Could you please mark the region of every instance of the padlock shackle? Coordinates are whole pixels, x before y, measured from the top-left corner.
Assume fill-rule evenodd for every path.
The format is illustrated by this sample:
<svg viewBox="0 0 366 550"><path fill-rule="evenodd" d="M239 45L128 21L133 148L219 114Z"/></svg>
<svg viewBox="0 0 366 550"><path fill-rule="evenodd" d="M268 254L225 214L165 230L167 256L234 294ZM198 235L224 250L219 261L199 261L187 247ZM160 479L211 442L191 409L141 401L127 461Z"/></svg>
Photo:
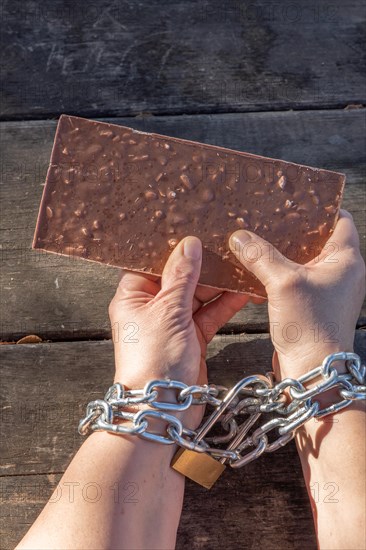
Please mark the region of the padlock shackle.
<svg viewBox="0 0 366 550"><path fill-rule="evenodd" d="M244 388L249 385L256 383L260 383L269 388L270 382L266 376L260 375L253 375L242 379L231 389L217 408L216 410L201 427L193 441L196 443L201 441L222 414L227 408L233 400L238 393Z"/></svg>

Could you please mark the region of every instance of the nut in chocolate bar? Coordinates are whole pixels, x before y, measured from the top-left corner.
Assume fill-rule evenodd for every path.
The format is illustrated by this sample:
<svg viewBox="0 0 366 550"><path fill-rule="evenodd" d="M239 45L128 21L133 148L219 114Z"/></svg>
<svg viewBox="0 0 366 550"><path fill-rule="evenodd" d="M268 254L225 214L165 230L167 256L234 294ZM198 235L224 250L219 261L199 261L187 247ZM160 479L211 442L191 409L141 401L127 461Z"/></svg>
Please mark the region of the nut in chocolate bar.
<svg viewBox="0 0 366 550"><path fill-rule="evenodd" d="M228 239L236 229L249 229L270 242L289 258L299 263L306 263L319 254L336 224L345 182L343 174L181 139L137 131L131 128L63 115L59 121L32 247L56 253L69 254L82 258L128 269L160 275L171 251L184 236L195 235L203 242L203 257L200 283L216 288L265 296L264 286L245 269L229 250Z"/></svg>

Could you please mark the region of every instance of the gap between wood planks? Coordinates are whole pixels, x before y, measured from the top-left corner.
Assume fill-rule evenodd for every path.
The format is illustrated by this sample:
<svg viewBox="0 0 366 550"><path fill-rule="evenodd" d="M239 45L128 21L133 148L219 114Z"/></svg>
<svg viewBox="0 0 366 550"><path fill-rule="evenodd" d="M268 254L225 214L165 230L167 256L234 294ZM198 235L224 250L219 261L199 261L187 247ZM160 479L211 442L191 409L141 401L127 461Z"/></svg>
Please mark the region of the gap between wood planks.
<svg viewBox="0 0 366 550"><path fill-rule="evenodd" d="M9 474L4 474L0 473L0 479L3 478L26 477L24 476L38 476L59 475L63 475L65 471L64 469L63 471L59 471L53 472L51 471L47 472L27 473L23 473L17 474L19 473Z"/></svg>
<svg viewBox="0 0 366 550"><path fill-rule="evenodd" d="M154 118L161 117L173 117L178 118L188 116L196 116L203 115L208 116L223 115L244 115L249 114L253 115L258 114L263 115L273 113L279 114L284 113L294 113L308 111L322 111L331 112L360 110L364 111L366 107L363 103L350 103L344 102L337 105L307 105L303 107L299 106L295 108L272 107L267 109L239 110L232 109L220 111L214 110L208 112L196 109L175 112L165 111L154 112L148 111L137 111L134 113L122 113L106 112L100 113L96 116L94 112L81 114L77 111L74 112L68 108L64 111L52 113L46 116L43 113L38 116L34 112L31 119L23 116L17 117L16 116L10 117L0 116L0 122L46 122L59 119L62 113L88 119L104 121L107 117L112 124L114 119L129 119L133 120Z"/></svg>
<svg viewBox="0 0 366 550"><path fill-rule="evenodd" d="M275 112L276 114L301 111L322 111L365 110L366 104L360 103L351 103L343 102L336 105L331 104L325 105L313 105L311 104L294 108L273 107L266 109L256 109L252 110L248 109L235 109L219 111L217 109L205 111L201 109L195 109L175 112L165 111L154 112L146 111L137 111L134 113L116 113L106 111L95 116L94 112L80 114L69 109L63 111L52 113L48 115L42 114L38 115L33 113L30 119L23 115L10 117L0 116L0 122L36 122L54 120L58 120L62 113L66 113L70 115L97 120L126 118L127 119L140 119L156 117L179 117L199 115L219 115L244 114L262 114Z"/></svg>
<svg viewBox="0 0 366 550"><path fill-rule="evenodd" d="M44 339L38 344L62 343L89 342L87 341L93 342L110 341L110 335L106 334L96 335L92 336L78 337L76 334L75 338L68 337L64 337L49 339ZM252 335L257 334L271 335L268 330L254 329L245 330L241 327L235 324L232 330L224 330L225 326L215 334L226 336L244 334ZM365 319L360 318L354 330L366 331L366 326ZM0 345L23 345L14 340L15 341L0 341Z"/></svg>

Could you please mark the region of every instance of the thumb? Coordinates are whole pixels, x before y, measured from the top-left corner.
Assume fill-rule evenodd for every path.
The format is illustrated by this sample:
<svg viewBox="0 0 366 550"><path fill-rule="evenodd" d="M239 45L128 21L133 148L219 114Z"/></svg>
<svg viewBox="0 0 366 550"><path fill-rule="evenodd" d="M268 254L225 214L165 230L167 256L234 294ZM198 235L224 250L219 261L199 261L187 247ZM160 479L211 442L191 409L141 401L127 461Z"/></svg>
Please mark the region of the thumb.
<svg viewBox="0 0 366 550"><path fill-rule="evenodd" d="M229 241L230 249L243 266L261 281L268 292L268 287L272 281L277 280L286 275L296 264L281 254L272 244L251 232L243 230L239 230L232 234Z"/></svg>
<svg viewBox="0 0 366 550"><path fill-rule="evenodd" d="M200 274L202 259L202 246L201 242L197 237L189 236L180 241L169 257L162 273L161 286L161 290L159 294L164 293L169 290L174 296L176 305L180 305L192 311L193 299Z"/></svg>

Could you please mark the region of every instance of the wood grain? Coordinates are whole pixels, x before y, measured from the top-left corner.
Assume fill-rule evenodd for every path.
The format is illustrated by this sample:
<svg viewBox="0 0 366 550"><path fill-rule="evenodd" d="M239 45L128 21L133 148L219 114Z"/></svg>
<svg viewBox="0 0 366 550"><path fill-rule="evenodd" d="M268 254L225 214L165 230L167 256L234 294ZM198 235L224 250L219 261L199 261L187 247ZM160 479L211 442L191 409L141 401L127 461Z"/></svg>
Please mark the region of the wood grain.
<svg viewBox="0 0 366 550"><path fill-rule="evenodd" d="M1 385L0 548L10 550L17 544L42 509L83 440L76 431L87 401L100 396L113 380L113 349L110 331L107 307L117 285L118 269L30 250L56 125L55 119L62 113L94 117L132 127L344 172L348 175L343 207L352 213L360 235L362 255L366 258L365 129L365 74L362 70L364 17L361 0L343 1L297 0L238 2L234 0L196 0L146 1L74 0L15 1L5 0L1 3L3 56L0 119L0 127L1 270L0 279L3 309L0 324L0 340L13 341L32 333L54 343L0 345ZM290 445L237 471L228 468L210 493L187 480L184 505L178 534L177 549L210 550L264 548L268 550L317 550L310 507L295 446ZM208 348L209 380L228 385L247 374L267 371L271 363L272 351L265 305L249 305L229 321ZM355 349L366 361L366 331L358 330L355 335ZM364 303L357 326L366 326L366 307Z"/></svg>
<svg viewBox="0 0 366 550"><path fill-rule="evenodd" d="M316 0L309 4L307 0L272 2L257 0L253 2L176 0L164 3L158 0L145 0L137 3L90 0L87 7L80 1L44 0L42 4L29 0L2 3L3 76L2 119L41 118L55 116L63 112L89 116L124 116L147 112L158 114L206 113L335 107L365 102L365 80L362 68L363 21L361 0L324 2Z"/></svg>
<svg viewBox="0 0 366 550"><path fill-rule="evenodd" d="M86 402L97 398L112 383L114 371L113 348L111 341L80 342L71 342L11 345L0 346L2 370L2 383L0 391L2 403L2 464L0 468L0 475L14 475L56 473L64 470L83 440L77 432L78 421L84 415ZM207 357L210 381L227 386L248 374L263 373L270 369L273 349L269 336L265 334L222 334L215 337L209 346ZM358 330L355 341L356 351L366 360L366 331Z"/></svg>
<svg viewBox="0 0 366 550"><path fill-rule="evenodd" d="M52 492L83 439L77 434L76 427L88 401L103 394L112 381L113 369L113 351L111 341L94 342L71 342L44 344L4 345L0 347L2 370L1 401L2 421L1 425L2 461L0 485L1 497L1 549L12 549L35 519ZM262 457L241 470L227 469L209 493L192 482L187 481L184 507L178 534L177 550L189 547L197 549L243 548L290 549L315 549L316 545L310 507L295 446L291 444L275 453ZM247 374L265 373L271 365L272 346L268 335L218 335L209 346L208 355L209 380L219 384L230 385ZM366 360L366 331L358 331L355 340L355 350Z"/></svg>
<svg viewBox="0 0 366 550"><path fill-rule="evenodd" d="M177 550L183 550L188 547L197 550L237 549L239 544L241 549L262 548L270 550L284 549L293 550L316 550L316 541L309 502L302 478L298 457L292 449L288 448L278 452L276 456L271 457L271 467L258 463L239 473L227 472L222 479L209 493L204 489L187 480L183 508L179 526L176 546ZM38 475L4 477L0 479L1 509L0 526L1 550L12 550L28 530L52 494L62 474L42 474ZM292 461L284 471L284 460ZM69 490L61 485L61 491ZM138 489L134 498L138 499ZM125 494L120 497L125 502Z"/></svg>
<svg viewBox="0 0 366 550"><path fill-rule="evenodd" d="M54 340L111 337L106 307L114 294L118 278L118 269L31 250L32 239L56 124L54 121L1 123L2 157L2 168L0 189L2 205L1 234L3 268L1 275L3 313L0 329L0 337L4 340L15 340L27 334L37 334L46 339ZM365 258L366 232L364 211L365 205L364 150L365 149L364 110L340 111L309 111L281 113L254 113L210 116L206 115L115 119L114 122L145 130L191 139L311 165L343 171L347 174L347 181L344 205L353 214L361 239L361 247ZM249 305L232 319L222 331L253 332L268 330L266 306ZM366 324L366 307L361 312L360 325Z"/></svg>

